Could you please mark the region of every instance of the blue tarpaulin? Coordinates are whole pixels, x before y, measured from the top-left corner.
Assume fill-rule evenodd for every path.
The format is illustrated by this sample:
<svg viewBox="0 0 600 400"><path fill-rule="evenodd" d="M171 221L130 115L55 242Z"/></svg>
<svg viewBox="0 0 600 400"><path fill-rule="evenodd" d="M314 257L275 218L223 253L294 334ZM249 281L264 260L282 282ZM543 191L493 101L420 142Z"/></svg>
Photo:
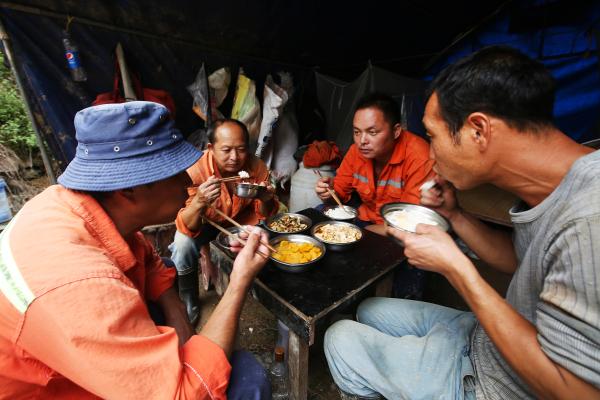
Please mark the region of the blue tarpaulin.
<svg viewBox="0 0 600 400"><path fill-rule="evenodd" d="M230 1L224 4L174 0L167 5L156 1L101 2L43 1L29 0L18 3L0 3L0 15L12 42L28 98L44 139L62 168L73 158L75 146L73 116L79 110L90 105L97 94L111 90L114 70L114 48L117 42L122 43L131 69L139 74L145 87L167 90L174 98L177 109L177 125L186 135L204 125L191 110L192 100L185 87L193 81L200 66L205 63L209 73L223 66L231 67L233 91L238 67L242 66L247 75L256 80L259 98L267 74L282 70L292 71L297 84L314 87L313 70L321 64L319 72L346 82L352 82L366 66L369 55L373 53L373 65L408 78L427 81L444 66L461 56L490 44L505 44L516 47L544 63L558 80L558 90L555 113L558 127L580 142L600 137L600 73L596 35L600 18L600 2L541 1L537 0L479 2L466 0L446 4L400 1L391 5L368 4L361 8L348 5L336 16L335 7L314 1L295 2L285 5L262 2L240 4ZM70 25L70 34L79 46L83 65L88 75L87 82L77 83L71 80L64 55L62 33L69 13L76 17ZM426 70L425 65L461 32L502 4L510 4L480 24ZM297 104L316 108L316 88L297 90ZM302 114L299 110L300 134L307 137ZM223 107L230 107L233 96L231 92ZM33 7L43 7L46 11L38 14ZM227 47L227 51L214 51L215 47ZM383 60L384 51L390 56L388 61ZM374 25L362 20L367 15ZM466 14L478 18L474 22ZM466 7L474 12L465 13Z"/></svg>

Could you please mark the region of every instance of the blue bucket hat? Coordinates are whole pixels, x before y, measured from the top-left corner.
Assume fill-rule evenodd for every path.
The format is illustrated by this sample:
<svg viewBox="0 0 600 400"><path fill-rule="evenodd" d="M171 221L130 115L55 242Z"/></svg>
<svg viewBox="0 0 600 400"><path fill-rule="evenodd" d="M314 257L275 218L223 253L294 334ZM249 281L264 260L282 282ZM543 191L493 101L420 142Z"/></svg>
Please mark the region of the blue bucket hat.
<svg viewBox="0 0 600 400"><path fill-rule="evenodd" d="M66 188L87 191L110 191L128 188L162 180L178 174L192 165L201 157L202 153L184 139L183 135L176 129L166 107L157 103L141 101L94 106L82 110L77 113L74 120L78 144L75 156L62 175L58 177L58 182Z"/></svg>

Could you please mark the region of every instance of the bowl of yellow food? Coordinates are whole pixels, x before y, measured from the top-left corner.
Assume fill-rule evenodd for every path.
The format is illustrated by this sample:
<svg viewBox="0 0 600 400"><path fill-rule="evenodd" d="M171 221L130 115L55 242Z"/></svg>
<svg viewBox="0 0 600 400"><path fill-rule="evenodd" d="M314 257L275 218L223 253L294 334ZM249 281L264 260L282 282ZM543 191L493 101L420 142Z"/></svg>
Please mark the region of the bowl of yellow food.
<svg viewBox="0 0 600 400"><path fill-rule="evenodd" d="M276 267L284 271L294 273L303 272L315 265L318 261L322 259L326 251L325 245L316 239L307 235L293 234L279 235L268 242L278 251L271 254L271 260Z"/></svg>

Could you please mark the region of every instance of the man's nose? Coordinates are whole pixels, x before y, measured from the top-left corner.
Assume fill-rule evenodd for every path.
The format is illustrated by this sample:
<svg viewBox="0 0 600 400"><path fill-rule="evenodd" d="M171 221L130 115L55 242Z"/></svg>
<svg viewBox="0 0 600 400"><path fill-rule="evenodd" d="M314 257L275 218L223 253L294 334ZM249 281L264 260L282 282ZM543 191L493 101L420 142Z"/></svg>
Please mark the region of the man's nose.
<svg viewBox="0 0 600 400"><path fill-rule="evenodd" d="M362 133L360 137L360 143L362 144L366 144L368 141L368 137L366 133Z"/></svg>
<svg viewBox="0 0 600 400"><path fill-rule="evenodd" d="M237 151L232 151L230 154L230 159L233 161L237 161L237 160L239 157Z"/></svg>

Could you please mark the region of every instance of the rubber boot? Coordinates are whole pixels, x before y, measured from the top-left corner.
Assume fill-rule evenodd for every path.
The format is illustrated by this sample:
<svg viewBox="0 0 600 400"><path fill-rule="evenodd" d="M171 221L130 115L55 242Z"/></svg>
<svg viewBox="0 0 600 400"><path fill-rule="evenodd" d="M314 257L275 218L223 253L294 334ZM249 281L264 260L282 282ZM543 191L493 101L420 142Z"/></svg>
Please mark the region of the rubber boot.
<svg viewBox="0 0 600 400"><path fill-rule="evenodd" d="M199 286L199 280L198 271L197 268L185 274L178 274L178 289L180 298L185 305L189 321L195 327L199 321L200 315Z"/></svg>

